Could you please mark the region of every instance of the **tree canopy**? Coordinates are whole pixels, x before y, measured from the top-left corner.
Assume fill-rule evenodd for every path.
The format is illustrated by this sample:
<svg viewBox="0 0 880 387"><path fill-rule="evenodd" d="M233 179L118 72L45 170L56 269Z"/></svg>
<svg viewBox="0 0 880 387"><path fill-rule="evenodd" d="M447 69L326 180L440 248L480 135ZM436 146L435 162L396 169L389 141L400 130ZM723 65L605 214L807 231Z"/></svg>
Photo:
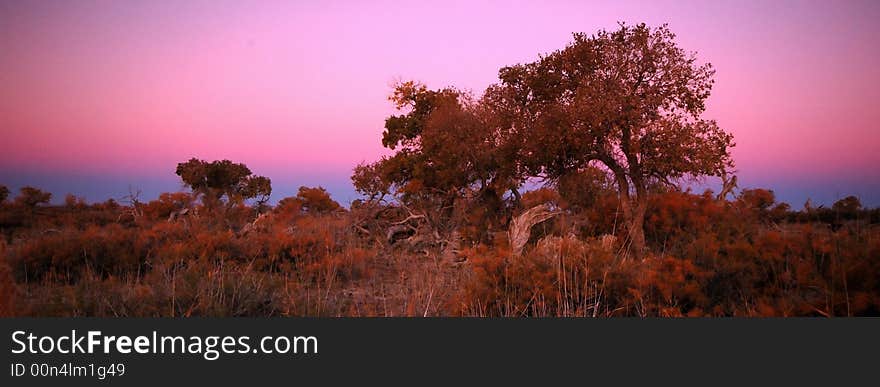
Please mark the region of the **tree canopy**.
<svg viewBox="0 0 880 387"><path fill-rule="evenodd" d="M271 194L271 180L263 176L254 175L246 165L241 163L234 163L228 160L221 160L210 162L193 158L186 162L178 164L176 173L188 187L192 189L194 194L200 195L207 205L211 206L220 203L225 198L227 205L234 205L248 199L256 199L259 205L265 204Z"/></svg>
<svg viewBox="0 0 880 387"><path fill-rule="evenodd" d="M489 121L491 117L479 101L475 101L470 94L451 88L432 90L421 84L413 82L404 82L397 85L390 99L404 114L390 116L386 119L382 142L386 148L398 151L392 156L383 158L377 163L357 166L353 178L356 188L369 196L375 196L391 189L410 197L418 195L429 195L447 198L471 190L481 190L491 188L504 190L518 184L504 174L503 162L508 161L498 154L494 129Z"/></svg>
<svg viewBox="0 0 880 387"><path fill-rule="evenodd" d="M299 203L301 209L306 212L315 214L328 213L339 210L342 208L340 204L331 198L330 194L322 187L312 187L300 186L298 192L294 199Z"/></svg>
<svg viewBox="0 0 880 387"><path fill-rule="evenodd" d="M25 186L20 189L20 194L16 197L15 202L29 208L34 208L39 205L43 204L47 204L51 201L52 194L31 186Z"/></svg>
<svg viewBox="0 0 880 387"><path fill-rule="evenodd" d="M596 165L608 172L616 184L622 210L629 224L629 236L635 253L639 256L644 248L643 224L649 188L652 184L676 185L677 179L709 175L720 176L734 167L728 150L734 145L732 136L719 128L716 121L701 118L712 87L714 71L710 64L698 64L695 55L685 51L676 44L674 35L665 25L654 29L643 24L633 26L622 24L615 32L601 31L594 35L574 34L574 41L565 48L542 57L538 61L502 68L499 74L502 83L487 90L488 98L503 116L509 126L507 130L521 140L520 161L529 175L558 179Z"/></svg>
<svg viewBox="0 0 880 387"><path fill-rule="evenodd" d="M383 146L396 152L372 164L363 164L356 167L352 179L357 190L372 199L381 198L392 192L405 204L431 210L425 215L437 218L434 223L449 221L457 213L465 211L458 199L467 198L475 203L492 208L497 207L504 192L522 185L513 172L514 158L504 156L505 147L500 146L492 121L494 117L484 104L468 93L452 88L432 90L417 82L402 82L396 86L390 99L403 114L387 117L382 140Z"/></svg>
<svg viewBox="0 0 880 387"><path fill-rule="evenodd" d="M732 136L721 129L715 121L701 118L713 84L714 70L710 64L699 64L695 56L676 45L675 36L665 25L655 28L621 24L617 30L588 35L577 32L569 46L531 62L502 68L499 73L500 83L489 87L479 100L454 88L431 90L415 82L399 83L390 99L407 113L387 118L381 144L397 153L374 164L357 166L353 180L357 189L373 198L395 191L406 200L418 195L433 195L448 205L454 198L473 193L491 193L496 197L509 190L518 197L517 189L531 176L564 186L566 192L579 194L572 186L576 175L603 186L595 171L606 173L618 192L634 253L640 256L645 247L643 225L651 185L677 186L679 179L704 176L721 176L733 170L730 148L734 145Z"/></svg>

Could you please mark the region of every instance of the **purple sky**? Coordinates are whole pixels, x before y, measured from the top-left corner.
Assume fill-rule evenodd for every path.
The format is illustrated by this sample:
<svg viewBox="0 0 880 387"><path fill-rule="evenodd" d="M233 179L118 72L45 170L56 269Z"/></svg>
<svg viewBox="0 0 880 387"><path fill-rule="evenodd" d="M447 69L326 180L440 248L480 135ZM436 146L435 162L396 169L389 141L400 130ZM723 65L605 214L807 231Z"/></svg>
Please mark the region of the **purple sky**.
<svg viewBox="0 0 880 387"><path fill-rule="evenodd" d="M124 195L130 185L142 189L146 199L181 187L173 168L191 157L236 160L273 179L276 200L294 193L300 185L324 185L344 204L356 197L348 179L353 165L383 155L380 140L384 118L394 111L386 99L393 81L415 79L435 88L451 85L479 92L496 80L499 67L536 59L539 54L564 47L573 32L615 28L617 22L669 24L681 45L717 67L716 84L706 115L734 134L741 187L768 187L798 209L808 197L825 204L854 193L870 206L880 205L880 109L876 108L880 95L880 1L829 2L683 2L445 2L441 5L416 5L411 2L334 2L20 1L0 4L0 183L15 189L27 183L51 190L59 200L68 191L96 202Z"/></svg>

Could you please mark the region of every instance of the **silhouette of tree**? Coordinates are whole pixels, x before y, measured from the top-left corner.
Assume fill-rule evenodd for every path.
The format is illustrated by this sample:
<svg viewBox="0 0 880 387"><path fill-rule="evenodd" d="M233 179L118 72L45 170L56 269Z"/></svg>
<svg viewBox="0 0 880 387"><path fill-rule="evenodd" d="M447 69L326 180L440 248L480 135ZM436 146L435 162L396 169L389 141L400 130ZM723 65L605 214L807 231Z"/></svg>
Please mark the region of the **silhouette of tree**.
<svg viewBox="0 0 880 387"><path fill-rule="evenodd" d="M15 198L16 203L32 209L41 204L46 204L50 202L52 194L48 192L45 192L37 188L29 186L25 186L20 189L20 194Z"/></svg>
<svg viewBox="0 0 880 387"><path fill-rule="evenodd" d="M720 175L733 167L729 151L733 145L732 136L720 129L714 121L701 119L713 81L714 71L710 64L698 65L695 57L677 46L674 35L665 25L658 28L622 25L612 33L603 30L592 36L578 33L571 44L534 62L500 69L501 84L487 90L487 98L508 128L503 132L520 141L517 151L522 167L531 175L554 179L582 170L592 165L600 166L608 172L616 184L623 214L628 223L628 233L636 256L642 256L645 246L643 226L650 185L656 183L674 185L676 180L689 176Z"/></svg>
<svg viewBox="0 0 880 387"><path fill-rule="evenodd" d="M835 202L832 206L832 210L836 213L841 217L845 219L850 219L855 218L858 213L858 211L862 209L862 205L858 197L854 196L848 196Z"/></svg>
<svg viewBox="0 0 880 387"><path fill-rule="evenodd" d="M0 204L2 204L7 199L10 192L8 188L4 185L0 185Z"/></svg>
<svg viewBox="0 0 880 387"><path fill-rule="evenodd" d="M176 172L187 186L191 188L194 194L201 197L206 206L213 207L223 203L225 197L227 207L240 204L245 200L257 198L258 204L264 204L271 194L271 179L261 176L253 175L246 165L225 160L209 162L193 158L186 162L178 164Z"/></svg>
<svg viewBox="0 0 880 387"><path fill-rule="evenodd" d="M65 206L69 208L74 208L81 209L87 206L86 198L74 196L76 195L69 193L65 195Z"/></svg>

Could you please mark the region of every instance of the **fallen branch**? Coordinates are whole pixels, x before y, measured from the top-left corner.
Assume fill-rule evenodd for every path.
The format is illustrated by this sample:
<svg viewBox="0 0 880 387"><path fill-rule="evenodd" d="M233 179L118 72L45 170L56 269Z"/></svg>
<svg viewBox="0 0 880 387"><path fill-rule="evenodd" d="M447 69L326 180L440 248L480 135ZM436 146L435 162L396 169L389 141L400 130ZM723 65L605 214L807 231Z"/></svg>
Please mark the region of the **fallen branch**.
<svg viewBox="0 0 880 387"><path fill-rule="evenodd" d="M514 256L520 256L529 239L532 227L553 217L560 213L557 211L553 211L547 202L529 209L512 220L508 231L508 235L511 245L511 249Z"/></svg>

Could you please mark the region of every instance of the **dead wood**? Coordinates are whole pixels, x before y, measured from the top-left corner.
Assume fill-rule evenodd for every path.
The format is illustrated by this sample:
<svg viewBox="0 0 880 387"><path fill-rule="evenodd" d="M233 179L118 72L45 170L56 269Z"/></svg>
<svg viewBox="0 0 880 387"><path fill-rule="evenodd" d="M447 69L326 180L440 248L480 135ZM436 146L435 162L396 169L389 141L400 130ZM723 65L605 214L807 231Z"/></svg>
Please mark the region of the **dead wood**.
<svg viewBox="0 0 880 387"><path fill-rule="evenodd" d="M511 245L511 249L514 256L520 256L530 236L532 227L557 215L559 212L553 210L548 202L534 207L524 212L512 220L508 231L508 235Z"/></svg>

